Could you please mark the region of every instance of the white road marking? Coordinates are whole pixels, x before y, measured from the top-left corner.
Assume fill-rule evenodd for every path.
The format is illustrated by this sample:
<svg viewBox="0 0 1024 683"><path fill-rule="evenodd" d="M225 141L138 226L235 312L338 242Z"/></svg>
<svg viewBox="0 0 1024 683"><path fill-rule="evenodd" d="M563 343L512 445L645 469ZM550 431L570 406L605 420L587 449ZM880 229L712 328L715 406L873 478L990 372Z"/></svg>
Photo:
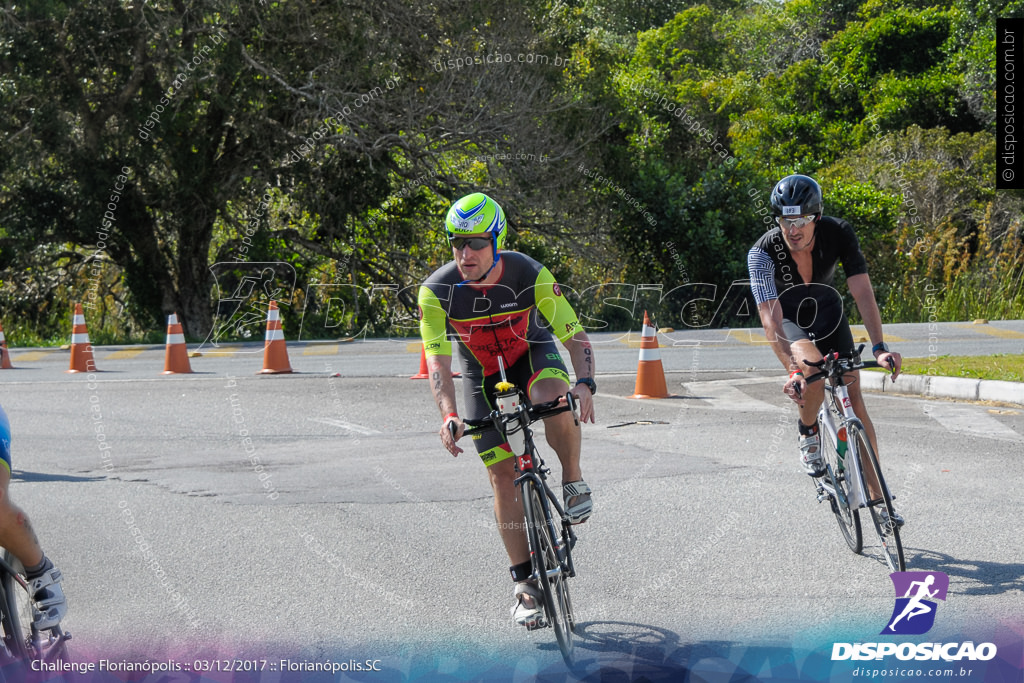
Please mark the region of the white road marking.
<svg viewBox="0 0 1024 683"><path fill-rule="evenodd" d="M758 378L748 378L686 383L682 385L688 391L689 397L702 400L705 404L695 404L691 407L696 407L747 412L783 412L785 408L752 397L736 387L758 383L782 383L778 377L760 377Z"/></svg>
<svg viewBox="0 0 1024 683"><path fill-rule="evenodd" d="M308 420L339 427L348 431L366 435L382 434L382 432L363 426L345 422L340 420L329 418L315 418L309 417Z"/></svg>
<svg viewBox="0 0 1024 683"><path fill-rule="evenodd" d="M963 433L986 438L1024 442L1024 437L998 420L987 412L987 408L951 405L936 403L924 405L923 410L928 416L935 420L950 432Z"/></svg>

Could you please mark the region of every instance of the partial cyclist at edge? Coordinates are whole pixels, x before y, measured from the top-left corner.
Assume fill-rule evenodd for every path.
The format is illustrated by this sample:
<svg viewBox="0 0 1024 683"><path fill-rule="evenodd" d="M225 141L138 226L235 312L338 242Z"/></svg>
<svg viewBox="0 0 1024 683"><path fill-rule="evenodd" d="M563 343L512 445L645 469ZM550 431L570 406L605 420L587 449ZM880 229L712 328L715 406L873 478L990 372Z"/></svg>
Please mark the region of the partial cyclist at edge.
<svg viewBox="0 0 1024 683"><path fill-rule="evenodd" d="M789 175L777 182L770 195L771 212L777 223L753 245L748 254L748 266L752 290L766 336L775 354L790 374L782 390L799 406L798 432L801 464L807 474L817 478L825 473L816 416L824 398L824 382L807 385L804 374L809 368L803 361L818 362L829 352L849 353L856 349L840 294L834 287L836 267L841 262L852 295L871 341L873 355L879 364L891 368L893 380L900 373L902 356L890 350L884 341L881 318L869 276L867 264L852 226L844 220L824 215L822 190L815 180L805 175ZM862 422L875 452L879 453L874 429L863 399L858 370L846 376L852 380L848 387L853 410ZM880 498L877 480L866 476L871 499ZM895 522L902 527L904 519L897 513Z"/></svg>
<svg viewBox="0 0 1024 683"><path fill-rule="evenodd" d="M457 444L466 428L457 411L456 393L451 371L453 340L457 341L462 370L464 414L468 419L484 418L495 408L495 386L500 379L499 357L510 382L525 390L532 404L554 401L568 392L571 381L548 326L567 350L577 379L573 392L578 400L580 421L594 422L595 367L591 342L548 268L525 254L503 250L508 230L503 208L484 193L474 193L457 200L446 215L445 231L454 259L430 275L419 290L421 331L432 392L442 419L440 434L443 445L454 457L464 451ZM508 443L495 431L473 436L476 450L486 467L494 494L494 513L509 560L516 601L511 613L516 623L533 628L542 618L540 592L529 580L531 565L521 503L517 496L513 454ZM545 437L561 463L565 511L574 525L586 521L592 513L591 489L583 480L580 465L581 429L569 411L545 419ZM448 422L456 424L455 438L449 431Z"/></svg>
<svg viewBox="0 0 1024 683"><path fill-rule="evenodd" d="M33 622L38 629L43 630L57 626L66 614L67 605L61 584L62 574L45 555L26 514L12 502L9 492L11 477L11 430L8 418L1 406L0 408L0 498L0 545L17 558L25 568L25 577L29 584L29 591L34 601Z"/></svg>

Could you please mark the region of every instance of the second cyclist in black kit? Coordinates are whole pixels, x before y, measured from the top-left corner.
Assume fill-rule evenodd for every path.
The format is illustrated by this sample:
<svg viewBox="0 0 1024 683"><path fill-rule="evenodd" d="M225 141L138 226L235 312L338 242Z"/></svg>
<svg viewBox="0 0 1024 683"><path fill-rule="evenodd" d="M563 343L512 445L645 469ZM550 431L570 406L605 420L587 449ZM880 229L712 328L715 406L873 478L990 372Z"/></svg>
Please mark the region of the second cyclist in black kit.
<svg viewBox="0 0 1024 683"><path fill-rule="evenodd" d="M815 416L825 396L822 383L807 384L803 375L808 366L803 361L819 362L828 351L847 353L855 350L854 341L839 292L833 287L837 265L842 264L848 285L872 344L872 353L879 363L893 368L893 379L901 369L901 355L890 351L883 338L881 318L868 273L868 268L852 226L845 221L824 215L822 192L817 182L805 175L790 175L777 182L770 196L771 209L777 224L760 238L747 254L751 286L765 334L776 355L790 373L783 390L799 405L799 439L802 467L811 476L821 476L823 467ZM851 403L878 454L875 431L865 406L858 378L860 371L855 371L849 389ZM871 498L878 498L877 481L868 481Z"/></svg>

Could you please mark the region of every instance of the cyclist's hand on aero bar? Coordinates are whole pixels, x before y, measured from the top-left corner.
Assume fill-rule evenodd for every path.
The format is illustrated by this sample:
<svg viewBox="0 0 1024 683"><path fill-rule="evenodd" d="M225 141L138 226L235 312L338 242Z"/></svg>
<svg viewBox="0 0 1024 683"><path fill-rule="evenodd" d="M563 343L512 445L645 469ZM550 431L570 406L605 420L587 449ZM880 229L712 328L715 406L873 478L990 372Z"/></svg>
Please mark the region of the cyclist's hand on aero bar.
<svg viewBox="0 0 1024 683"><path fill-rule="evenodd" d="M900 354L895 352L884 352L877 355L876 360L880 366L887 367L891 370L891 380L894 381L900 374L902 366L902 358Z"/></svg>
<svg viewBox="0 0 1024 683"><path fill-rule="evenodd" d="M595 420L595 413L593 397L589 388L585 385L577 384L572 392L576 399L581 423L589 422L594 424Z"/></svg>
<svg viewBox="0 0 1024 683"><path fill-rule="evenodd" d="M463 435L465 428L464 422L456 416L453 415L446 418L440 430L440 436L443 444L448 451L456 458L464 450L455 443ZM452 427L454 427L454 437L453 434Z"/></svg>
<svg viewBox="0 0 1024 683"><path fill-rule="evenodd" d="M788 395L792 400L802 407L804 403L803 395L806 388L806 381L804 376L801 372L793 371L783 388L784 393Z"/></svg>

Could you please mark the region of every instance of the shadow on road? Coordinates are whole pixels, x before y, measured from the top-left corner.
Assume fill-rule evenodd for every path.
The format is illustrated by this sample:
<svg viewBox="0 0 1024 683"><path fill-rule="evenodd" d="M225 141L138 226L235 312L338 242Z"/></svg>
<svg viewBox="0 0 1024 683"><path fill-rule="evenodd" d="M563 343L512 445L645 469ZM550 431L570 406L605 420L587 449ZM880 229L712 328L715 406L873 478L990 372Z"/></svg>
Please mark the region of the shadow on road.
<svg viewBox="0 0 1024 683"><path fill-rule="evenodd" d="M908 551L908 570L919 571L940 571L949 575L951 588L956 583L957 592L968 595L998 595L1010 592L1024 590L1024 564L1017 562L1004 563L969 559L959 559L952 556L934 551L919 549L914 549L912 567Z"/></svg>
<svg viewBox="0 0 1024 683"><path fill-rule="evenodd" d="M630 622L595 621L577 624L575 645L576 665L572 673L575 680L597 683L612 683L643 680L650 681L711 680L731 681L737 683L758 679L747 671L758 671L767 666L778 671L795 673L792 654L788 647L777 653L768 648L750 648L743 646L742 661L736 663L723 658L724 653L736 654L738 643L725 641L704 641L696 643L681 643L678 634L665 628ZM557 644L553 641L541 645L540 649L558 651ZM558 678L554 671L547 671L553 676L550 681Z"/></svg>
<svg viewBox="0 0 1024 683"><path fill-rule="evenodd" d="M665 659L667 653L678 648L679 638L677 634L665 628L629 622L596 621L578 624L575 634L578 651L577 658L583 664L589 654L598 653L608 656L613 656L617 654L626 655L634 661L648 661L661 664Z"/></svg>
<svg viewBox="0 0 1024 683"><path fill-rule="evenodd" d="M81 482L102 481L106 480L106 476L81 476L28 472L21 470L12 470L12 480L37 483L62 482Z"/></svg>

